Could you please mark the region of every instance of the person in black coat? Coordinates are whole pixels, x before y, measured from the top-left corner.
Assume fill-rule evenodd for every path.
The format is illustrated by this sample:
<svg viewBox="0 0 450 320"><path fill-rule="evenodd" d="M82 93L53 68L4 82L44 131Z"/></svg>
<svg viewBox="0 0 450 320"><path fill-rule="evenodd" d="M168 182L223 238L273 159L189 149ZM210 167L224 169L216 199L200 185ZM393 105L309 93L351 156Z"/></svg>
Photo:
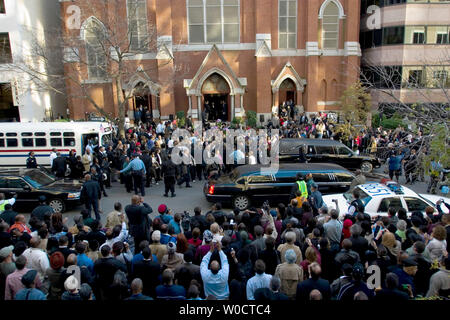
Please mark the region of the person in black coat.
<svg viewBox="0 0 450 320"><path fill-rule="evenodd" d="M57 152L57 157L53 160L52 167L52 171L56 176L58 178L62 179L65 177L66 169L66 158L61 156L60 152Z"/></svg>
<svg viewBox="0 0 450 320"><path fill-rule="evenodd" d="M171 192L171 196L174 197L176 196L175 192L176 174L176 165L172 162L170 154L168 156L168 160L164 161L162 165L162 172L164 176L165 191L164 196L168 198L168 193L170 189Z"/></svg>
<svg viewBox="0 0 450 320"><path fill-rule="evenodd" d="M148 296L155 297L155 289L158 284L159 286L159 278L161 270L160 264L154 261L152 257L151 249L147 246L142 249L143 260L136 262L133 267L133 272L130 279L140 278L143 283L143 294Z"/></svg>
<svg viewBox="0 0 450 320"><path fill-rule="evenodd" d="M308 280L303 281L297 285L296 298L297 301L305 301L309 300L311 291L315 289L319 290L322 294L323 300L330 300L331 293L330 288L329 281L325 280L320 277L321 273L321 268L318 263L314 263L310 265L311 273L311 278L307 279Z"/></svg>
<svg viewBox="0 0 450 320"><path fill-rule="evenodd" d="M41 195L40 197L39 195L39 204L31 213L31 217L35 217L44 222L46 217L50 217L54 212L53 208L46 204L46 197L45 195Z"/></svg>
<svg viewBox="0 0 450 320"><path fill-rule="evenodd" d="M127 216L129 223L129 228L130 234L134 239L134 244L140 244L144 240L149 241L149 233L152 222L148 215L152 213L153 209L146 203L143 202L143 198L138 195L134 195L131 199L131 204L125 207L125 212ZM139 248L138 245L135 248L135 253L139 253Z"/></svg>
<svg viewBox="0 0 450 320"><path fill-rule="evenodd" d="M96 276L95 281L96 287L99 291L94 295L100 300L105 300L105 297L107 297L107 290L113 284L114 276L118 270L120 270L125 273L127 272L127 268L125 264L111 256L111 247L105 244L101 249L102 258L95 261L94 266L94 272Z"/></svg>
<svg viewBox="0 0 450 320"><path fill-rule="evenodd" d="M29 156L26 161L26 167L29 168L37 168L37 162L35 156L35 154L32 150L30 153L29 151Z"/></svg>
<svg viewBox="0 0 450 320"><path fill-rule="evenodd" d="M85 204L86 209L88 210L90 215L91 209L93 208L95 215L96 219L100 221L99 206L99 201L101 198L101 191L99 183L97 181L91 180L91 175L87 174L85 176L85 182L83 185L80 196L81 201Z"/></svg>
<svg viewBox="0 0 450 320"><path fill-rule="evenodd" d="M146 169L146 183L145 187L147 188L150 187L151 183L151 178L152 169L151 171L152 163L152 159L150 155L148 150L144 150L141 156L140 157L144 164ZM144 289L145 291L145 287L144 285Z"/></svg>
<svg viewBox="0 0 450 320"><path fill-rule="evenodd" d="M76 161L72 169L71 167L71 172L70 177L73 179L77 180L82 178L83 176L84 170L84 166L82 162L82 159L80 155L76 156Z"/></svg>

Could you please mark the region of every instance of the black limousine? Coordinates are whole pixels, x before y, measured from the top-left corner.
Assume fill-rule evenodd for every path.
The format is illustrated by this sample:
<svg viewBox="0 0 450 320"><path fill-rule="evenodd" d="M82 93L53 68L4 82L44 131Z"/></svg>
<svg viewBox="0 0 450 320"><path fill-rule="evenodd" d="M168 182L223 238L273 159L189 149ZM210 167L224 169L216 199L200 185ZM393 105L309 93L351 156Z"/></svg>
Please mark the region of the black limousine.
<svg viewBox="0 0 450 320"><path fill-rule="evenodd" d="M317 163L313 164L307 163L299 163L297 164L280 164L277 171L268 170L268 166L256 165L245 165L236 167L231 173L223 175L216 180L211 180L206 183L204 187L204 192L206 199L210 202L218 202L231 204L233 208L237 208L243 210L249 208L251 204L258 204L268 200L271 204L284 203L288 203L292 186L295 182L297 173L301 173L305 175L311 173L322 194L342 193L348 191L355 176L346 169L338 165L334 164Z"/></svg>
<svg viewBox="0 0 450 320"><path fill-rule="evenodd" d="M362 172L369 173L375 168L379 168L381 164L380 160L372 156L358 155L345 145L339 141L327 139L305 139L287 138L280 140L279 153L279 161L287 163L299 162L300 152L300 148L302 148L306 160L310 163L317 163L328 162L337 164L349 169L361 169Z"/></svg>

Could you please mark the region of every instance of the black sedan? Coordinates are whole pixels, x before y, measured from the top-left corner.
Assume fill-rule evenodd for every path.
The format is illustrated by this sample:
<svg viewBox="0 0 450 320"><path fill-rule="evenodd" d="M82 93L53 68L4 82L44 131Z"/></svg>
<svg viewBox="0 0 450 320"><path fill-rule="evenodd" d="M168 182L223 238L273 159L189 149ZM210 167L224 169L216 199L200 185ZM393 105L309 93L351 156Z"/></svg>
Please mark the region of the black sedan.
<svg viewBox="0 0 450 320"><path fill-rule="evenodd" d="M45 195L49 205L53 208L55 212L64 212L68 207L72 207L80 204L80 193L82 185L81 181L64 179L58 180L50 173L43 169L2 169L0 172L0 193L4 193L6 199L16 196L16 201L13 207L18 211L29 211L38 205L40 196Z"/></svg>

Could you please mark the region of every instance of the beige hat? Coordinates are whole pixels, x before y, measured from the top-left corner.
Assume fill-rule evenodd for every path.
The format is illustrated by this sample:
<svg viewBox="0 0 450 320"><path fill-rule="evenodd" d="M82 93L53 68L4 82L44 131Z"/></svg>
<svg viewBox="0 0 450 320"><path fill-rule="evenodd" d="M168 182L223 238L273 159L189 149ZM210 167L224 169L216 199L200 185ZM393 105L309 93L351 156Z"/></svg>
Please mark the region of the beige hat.
<svg viewBox="0 0 450 320"><path fill-rule="evenodd" d="M161 232L159 230L155 230L152 234L152 240L155 241L160 241L161 237Z"/></svg>
<svg viewBox="0 0 450 320"><path fill-rule="evenodd" d="M68 291L73 291L77 289L79 284L79 283L75 276L71 275L65 280L64 285L65 289Z"/></svg>

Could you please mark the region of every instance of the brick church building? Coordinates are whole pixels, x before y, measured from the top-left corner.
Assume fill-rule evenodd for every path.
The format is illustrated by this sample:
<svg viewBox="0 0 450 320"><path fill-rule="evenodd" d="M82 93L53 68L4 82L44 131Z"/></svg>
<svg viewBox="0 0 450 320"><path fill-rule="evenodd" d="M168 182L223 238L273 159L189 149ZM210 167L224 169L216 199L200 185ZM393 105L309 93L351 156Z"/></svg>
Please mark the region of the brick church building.
<svg viewBox="0 0 450 320"><path fill-rule="evenodd" d="M228 120L244 115L247 110L256 111L258 121L266 122L278 105L291 99L301 110L308 112L337 110L340 96L350 84L358 80L361 51L359 44L360 0L107 0L60 0L64 23L63 36L78 39L65 47L64 58L70 118L83 119L90 112L96 112L94 105L117 117L120 100L118 93L122 89L127 102L128 114L133 118L133 107L140 106L151 109L154 116L165 120L180 110L198 120L207 103L210 110L223 111L223 116ZM76 13L80 14L80 29L75 28L67 23ZM124 53L119 70L117 52Z"/></svg>

